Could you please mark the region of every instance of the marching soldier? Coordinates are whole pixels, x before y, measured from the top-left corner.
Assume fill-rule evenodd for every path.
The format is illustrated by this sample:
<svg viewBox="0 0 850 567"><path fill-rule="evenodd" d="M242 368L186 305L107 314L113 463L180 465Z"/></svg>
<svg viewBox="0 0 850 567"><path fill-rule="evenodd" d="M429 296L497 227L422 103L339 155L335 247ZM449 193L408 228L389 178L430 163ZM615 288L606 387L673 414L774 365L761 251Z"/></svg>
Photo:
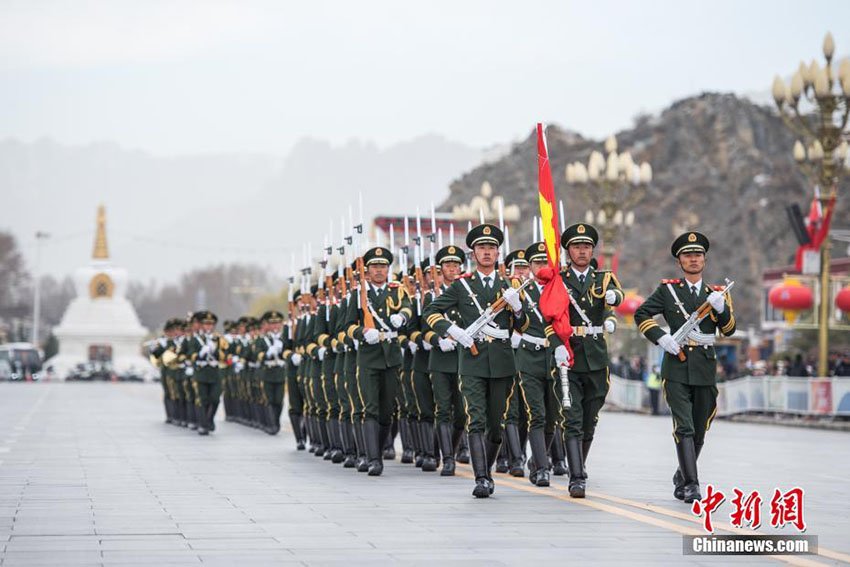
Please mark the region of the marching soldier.
<svg viewBox="0 0 850 567"><path fill-rule="evenodd" d="M162 362L161 358L167 348L173 334L173 320L169 319L163 326L163 335L151 341L149 348L150 361L156 367L160 369L160 380L163 391L163 401L166 414L166 418L165 423L171 424L176 422L174 405L168 384L167 375L167 368Z"/></svg>
<svg viewBox="0 0 850 567"><path fill-rule="evenodd" d="M325 455L325 460L330 460L334 463L341 463L344 459L339 422L340 409L334 376L335 354L331 341L338 314L337 306L331 303L331 296L334 290L322 288L319 292L322 297L318 309L313 331L315 343L317 347L314 351L320 374L320 387L323 394L323 404L324 410L323 429L327 431L328 443L328 450Z"/></svg>
<svg viewBox="0 0 850 567"><path fill-rule="evenodd" d="M186 418L190 430L198 430L198 423L195 399L196 397L194 389L192 385L192 376L194 375L195 369L190 359L193 341L196 334L199 333L201 325L200 320L201 311L189 315L186 324L187 328L178 350L178 358L183 374L181 379L183 388L184 406Z"/></svg>
<svg viewBox="0 0 850 567"><path fill-rule="evenodd" d="M343 282L344 276L335 281L338 300L332 308L332 319L329 323L329 331L333 336L330 349L335 352L333 370L334 387L337 393L339 412L339 427L343 456L342 464L344 468L353 468L356 463L357 454L352 419L352 402L348 391L346 375L346 365L348 347L344 333L340 337L340 331L346 310L347 298L342 292L346 288Z"/></svg>
<svg viewBox="0 0 850 567"><path fill-rule="evenodd" d="M193 368L192 379L192 387L195 394L195 406L199 435L206 435L211 431L215 431L214 417L221 394L221 377L219 373L219 368L223 349L227 346L225 342L218 334L214 332L218 317L210 311L202 311L198 318L201 325L200 332L194 335L190 341L191 347L191 352L188 359Z"/></svg>
<svg viewBox="0 0 850 567"><path fill-rule="evenodd" d="M697 469L697 459L705 442L705 436L715 415L717 399L715 337L718 330L724 336L732 336L737 328L729 292L724 287L707 285L702 278L710 242L706 236L698 232L689 232L677 237L670 249L684 275L683 279L662 280L660 285L635 312L635 322L642 333L665 351L661 367L662 391L671 410L674 427L673 435L679 466L673 477L674 497L687 503L701 499ZM696 313L708 313L680 342L672 336ZM662 314L671 332L665 332L653 318Z"/></svg>
<svg viewBox="0 0 850 567"><path fill-rule="evenodd" d="M434 428L435 415L434 410L434 396L429 369L429 362L433 346L427 339L426 334L428 327L421 315L414 314L407 328L410 340L413 345L413 365L411 373L411 381L412 391L415 403L416 426L418 426L418 435L421 445L421 463L417 457L416 464L422 471L429 472L437 471L437 460L435 452L435 444L436 440ZM420 265L424 281L420 282L422 287L422 310L433 300L433 293L429 290L433 286L437 286L440 282L432 281L430 269L430 261L426 258Z"/></svg>
<svg viewBox="0 0 850 567"><path fill-rule="evenodd" d="M347 459L349 468L354 468L359 472L368 472L369 465L366 455L366 445L363 432L363 405L358 386L358 358L359 342L347 333L347 317L352 304L356 307L358 299L356 295L358 289L355 285L355 280L353 276L349 283L349 292L344 301L336 328L338 341L345 343L345 355L343 365L344 387L349 400L350 408L350 419L354 445L354 460ZM354 270L356 264L352 264L349 269Z"/></svg>
<svg viewBox="0 0 850 567"><path fill-rule="evenodd" d="M413 310L414 314L399 338L403 358L400 373L399 401L401 417L400 427L403 446L401 462L405 464L413 463L418 467L422 466L423 455L419 439L420 435L417 418L416 400L413 387L412 377L415 354L418 348L415 342L410 339L410 335L417 327L417 317L421 317L422 301L417 295L414 281L415 269L410 267L405 281L403 272L399 273L398 281L405 282L404 287L414 306Z"/></svg>
<svg viewBox="0 0 850 567"><path fill-rule="evenodd" d="M566 416L566 452L569 468L571 497L584 498L587 477L584 466L593 438L599 415L609 388L609 360L604 332L613 333L616 327L616 320L609 308L622 302L624 294L615 275L611 271L597 270L591 262L599 234L592 225L579 223L568 227L561 236L561 246L566 249L571 264L561 276L570 295L570 321L574 331L569 341L575 358L569 372L569 389L571 404ZM563 438L562 428L555 426L553 454ZM556 334L549 338L556 346L561 343Z"/></svg>
<svg viewBox="0 0 850 567"><path fill-rule="evenodd" d="M233 421L235 416L235 375L233 365L233 354L238 345L234 335L236 323L231 320L225 320L222 325L224 332L223 338L228 344L227 348L223 353L223 362L220 368L222 377L222 399L224 406L226 421Z"/></svg>
<svg viewBox="0 0 850 567"><path fill-rule="evenodd" d="M465 422L465 417L458 384L458 355L457 342L450 338L442 338L423 320L424 338L432 347L430 352L428 368L431 374L438 442L443 461L440 476L454 476L456 467L455 455L458 450ZM442 279L439 289L441 294L461 275L464 253L460 248L450 245L442 248L436 253L435 262L440 268ZM454 324L463 324L457 308L451 308L443 315ZM427 307L433 300L433 296L429 293L424 301Z"/></svg>
<svg viewBox="0 0 850 567"><path fill-rule="evenodd" d="M263 391L263 398L266 402L263 408L265 414L266 434L275 435L280 431L280 416L282 412L284 393L286 378L284 351L284 344L282 335L283 315L279 311L271 310L264 313L261 317L261 322L266 325L266 333L256 339L253 345L256 360L261 363L261 380Z"/></svg>
<svg viewBox="0 0 850 567"><path fill-rule="evenodd" d="M382 449L383 441L389 433L398 384L398 369L401 364L401 353L398 343L398 330L404 328L412 316L412 312L409 298L397 283L387 284L388 268L392 261L392 253L384 247L373 247L363 255L363 262L369 278L369 282L362 282L358 295L348 304L345 322L347 335L359 342L357 361L357 384L364 411L363 434L369 463L368 472L369 476L377 476L383 473ZM374 327L365 325L370 318L374 321Z"/></svg>
<svg viewBox="0 0 850 567"><path fill-rule="evenodd" d="M306 448L304 433L304 401L301 388L299 384L299 368L302 362L302 355L297 351L296 339L302 331L300 319L296 312L291 312L289 323L286 327L284 335L284 356L287 361L286 372L286 389L288 397L288 413L290 422L296 442L296 449L300 451ZM295 291L293 301L290 305L290 309L296 309L300 301L300 291Z"/></svg>
<svg viewBox="0 0 850 567"><path fill-rule="evenodd" d="M493 494L495 487L491 473L502 440L501 427L516 369L513 350L510 341L511 330L517 325L521 330L528 323L522 308L519 290L514 288L495 271L499 248L503 240L502 231L495 225L483 224L473 228L467 235L466 244L473 252L477 265L477 272L457 279L422 312L426 322L441 338L452 338L463 347L459 354L460 391L464 401L471 457L476 484L472 494L478 498L485 498ZM466 329L484 315L487 308L497 302L508 307L500 310L474 337ZM454 310L459 314L461 324L455 323L444 315Z"/></svg>
<svg viewBox="0 0 850 567"><path fill-rule="evenodd" d="M508 472L515 477L524 477L525 448L527 437L528 418L526 402L517 375L514 380L509 397L508 411L505 417L505 441L496 464L496 472ZM516 286L517 283L528 279L529 273L529 265L525 250L516 250L509 253L505 259L505 265L511 278L512 285ZM521 345L522 334L515 329L511 336L511 344L516 356Z"/></svg>
<svg viewBox="0 0 850 567"><path fill-rule="evenodd" d="M523 306L530 324L522 334L517 356L520 386L528 411L528 435L531 448L531 459L529 463L529 481L539 487L550 487L549 454L554 431L563 431L564 419L562 409L560 375L555 374L555 348L559 345L550 338L555 334L553 328L544 318L539 308L539 302L543 287L536 281L526 289ZM529 262L532 274L536 276L537 272L548 263L545 242L536 242L527 248L524 255ZM560 356L567 349L561 345Z"/></svg>

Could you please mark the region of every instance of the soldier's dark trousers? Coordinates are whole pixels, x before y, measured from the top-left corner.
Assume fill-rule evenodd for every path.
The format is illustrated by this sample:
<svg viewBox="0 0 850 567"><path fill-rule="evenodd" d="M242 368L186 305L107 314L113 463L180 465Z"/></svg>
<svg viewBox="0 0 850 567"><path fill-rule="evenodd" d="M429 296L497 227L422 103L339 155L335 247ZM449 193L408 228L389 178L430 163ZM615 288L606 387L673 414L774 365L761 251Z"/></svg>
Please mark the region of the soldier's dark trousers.
<svg viewBox="0 0 850 567"><path fill-rule="evenodd" d="M525 373L520 373L520 386L526 406L528 415L528 430L544 429L548 423L561 428L564 424L564 417L562 411L561 393L558 382L551 378L545 378Z"/></svg>
<svg viewBox="0 0 850 567"><path fill-rule="evenodd" d="M416 405L416 411L419 421L433 424L435 418L434 407L434 398L432 386L428 373L416 370L412 370L412 382L414 390L414 394Z"/></svg>
<svg viewBox="0 0 850 567"><path fill-rule="evenodd" d="M465 421L465 415L463 409L463 405L458 384L458 375L435 371L431 374L434 401L435 407L435 417L438 424L449 424L453 425L454 429L460 429L464 427Z"/></svg>
<svg viewBox="0 0 850 567"><path fill-rule="evenodd" d="M717 387L713 385L703 386L693 386L682 383L663 380L662 387L665 398L671 410L673 420L674 436L676 442L685 437L693 437L695 446L701 447L704 442L706 433L709 429L716 412Z"/></svg>
<svg viewBox="0 0 850 567"><path fill-rule="evenodd" d="M206 416L205 423L199 423L199 426L203 425L206 429L211 429L212 425L212 416L208 414L211 408L215 408L221 395L221 381L203 382L193 379L192 384L195 395L195 406L202 409L201 416Z"/></svg>
<svg viewBox="0 0 850 567"><path fill-rule="evenodd" d="M593 439L599 415L609 389L608 368L589 372L569 372L569 388L572 402L566 416L566 437L587 440Z"/></svg>
<svg viewBox="0 0 850 567"><path fill-rule="evenodd" d="M476 434L483 434L494 444L498 445L501 441L501 431L503 419L508 409L509 393L513 382L514 376L496 378L469 376L460 376L460 388L467 420L466 428L469 435Z"/></svg>
<svg viewBox="0 0 850 567"><path fill-rule="evenodd" d="M359 394L363 407L364 420L375 420L381 427L389 427L392 422L394 408L398 385L398 367L382 369L359 368L358 383Z"/></svg>

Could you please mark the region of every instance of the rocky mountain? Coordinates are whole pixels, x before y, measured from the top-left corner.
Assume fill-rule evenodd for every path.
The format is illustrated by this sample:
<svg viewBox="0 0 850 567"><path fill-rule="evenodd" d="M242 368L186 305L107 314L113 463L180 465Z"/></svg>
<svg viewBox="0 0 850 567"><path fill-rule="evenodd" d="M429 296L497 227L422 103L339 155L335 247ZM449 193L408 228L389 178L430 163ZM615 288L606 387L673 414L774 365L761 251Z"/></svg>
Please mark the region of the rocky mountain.
<svg viewBox="0 0 850 567"><path fill-rule="evenodd" d="M619 274L625 288L636 288L644 297L654 289L660 279L680 275L669 250L673 237L685 230L700 230L708 235L712 243L707 265L707 280L721 283L725 277L736 281L735 307L741 329L758 325L760 310L760 273L765 267L791 264L797 245L788 223L785 207L796 202L806 211L811 198L811 188L794 163L791 152L794 138L772 109L729 94L707 93L676 102L656 116L639 116L633 128L616 133L620 151L630 150L636 162L649 161L655 177L643 199L634 207L635 222L622 247ZM452 183L450 196L440 207L449 211L455 204L468 203L487 180L496 194L522 207L522 222L511 230L512 246L525 245L532 240L531 216L538 214L536 144L535 133L514 146L505 157L473 169ZM568 223L582 221L591 204L578 189L567 184L565 176L566 164L579 160L586 162L592 150L604 151L602 141L589 139L551 124L548 129L548 144L557 197L564 200ZM850 221L850 202L838 199L833 227L846 227ZM834 254L844 255L843 246L834 247Z"/></svg>

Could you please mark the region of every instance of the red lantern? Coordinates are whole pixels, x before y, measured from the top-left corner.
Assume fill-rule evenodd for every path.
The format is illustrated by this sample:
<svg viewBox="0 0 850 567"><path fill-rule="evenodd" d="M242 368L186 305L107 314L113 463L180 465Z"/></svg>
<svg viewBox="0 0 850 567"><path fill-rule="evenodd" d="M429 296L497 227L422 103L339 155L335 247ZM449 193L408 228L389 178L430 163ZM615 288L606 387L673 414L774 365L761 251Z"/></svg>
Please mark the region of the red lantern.
<svg viewBox="0 0 850 567"><path fill-rule="evenodd" d="M837 294L835 299L835 303L838 308L839 309L844 312L850 312L850 286L841 289Z"/></svg>
<svg viewBox="0 0 850 567"><path fill-rule="evenodd" d="M780 284L773 286L770 291L768 297L769 302L774 308L782 310L800 311L810 309L813 305L814 300L812 290L793 280L788 280Z"/></svg>

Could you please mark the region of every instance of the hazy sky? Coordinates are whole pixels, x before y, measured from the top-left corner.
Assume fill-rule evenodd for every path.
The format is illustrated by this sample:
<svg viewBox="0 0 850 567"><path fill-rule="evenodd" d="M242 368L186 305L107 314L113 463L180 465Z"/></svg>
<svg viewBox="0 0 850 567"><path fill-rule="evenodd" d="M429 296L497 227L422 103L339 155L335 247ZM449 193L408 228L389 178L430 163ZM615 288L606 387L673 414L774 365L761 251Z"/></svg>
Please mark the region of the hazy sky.
<svg viewBox="0 0 850 567"><path fill-rule="evenodd" d="M575 2L371 1L321 2L178 0L48 2L35 0L0 1L0 138L13 137L28 141L47 136L71 145L107 140L161 154L227 151L262 151L283 155L298 138L309 135L339 143L355 137L386 145L432 131L478 147L504 142L526 134L539 118L597 137L628 125L638 111L657 111L674 99L703 91L766 92L775 73L791 74L801 58L819 57L824 31L832 28L840 54L850 53L850 2L714 1Z"/></svg>

